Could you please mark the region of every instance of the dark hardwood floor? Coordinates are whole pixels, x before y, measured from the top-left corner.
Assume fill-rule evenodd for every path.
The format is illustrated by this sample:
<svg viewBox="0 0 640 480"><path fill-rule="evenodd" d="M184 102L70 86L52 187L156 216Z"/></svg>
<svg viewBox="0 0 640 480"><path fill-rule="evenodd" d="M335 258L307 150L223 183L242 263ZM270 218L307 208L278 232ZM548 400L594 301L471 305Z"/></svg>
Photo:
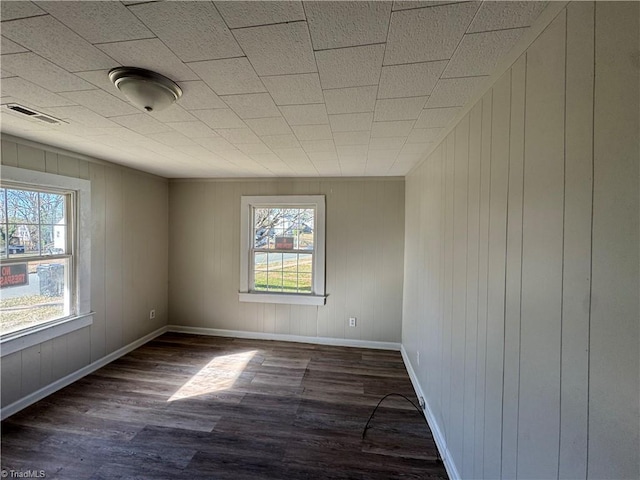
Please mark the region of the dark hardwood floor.
<svg viewBox="0 0 640 480"><path fill-rule="evenodd" d="M177 334L166 334L2 422L2 469L44 471L47 479L336 479L447 478L428 427L413 406L399 396L386 399L375 415L363 441L362 430L376 403L387 393L400 393L417 402L399 352Z"/></svg>

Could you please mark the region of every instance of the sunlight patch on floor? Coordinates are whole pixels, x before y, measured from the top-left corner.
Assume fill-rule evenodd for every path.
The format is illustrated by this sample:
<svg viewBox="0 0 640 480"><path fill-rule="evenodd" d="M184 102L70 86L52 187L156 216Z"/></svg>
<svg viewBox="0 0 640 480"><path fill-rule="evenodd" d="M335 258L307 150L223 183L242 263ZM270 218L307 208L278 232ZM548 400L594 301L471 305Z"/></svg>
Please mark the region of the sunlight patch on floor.
<svg viewBox="0 0 640 480"><path fill-rule="evenodd" d="M256 350L233 354L217 356L212 360L190 379L177 391L168 399L169 402L216 392L228 389L232 387L247 365L256 354Z"/></svg>

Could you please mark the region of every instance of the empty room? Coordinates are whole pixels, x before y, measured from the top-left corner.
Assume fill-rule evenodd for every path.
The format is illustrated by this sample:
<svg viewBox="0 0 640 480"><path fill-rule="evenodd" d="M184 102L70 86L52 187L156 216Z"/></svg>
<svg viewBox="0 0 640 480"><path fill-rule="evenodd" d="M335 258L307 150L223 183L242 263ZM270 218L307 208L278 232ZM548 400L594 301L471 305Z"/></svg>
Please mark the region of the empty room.
<svg viewBox="0 0 640 480"><path fill-rule="evenodd" d="M0 348L1 474L2 478L108 479L640 479L640 2L576 1L21 1L1 0L0 5Z"/></svg>

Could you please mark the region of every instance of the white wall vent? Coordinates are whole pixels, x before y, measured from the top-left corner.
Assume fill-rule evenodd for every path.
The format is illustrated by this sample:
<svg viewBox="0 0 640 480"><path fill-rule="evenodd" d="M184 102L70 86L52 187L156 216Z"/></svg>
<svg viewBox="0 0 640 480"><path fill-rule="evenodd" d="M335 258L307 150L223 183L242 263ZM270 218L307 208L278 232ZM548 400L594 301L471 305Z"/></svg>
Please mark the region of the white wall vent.
<svg viewBox="0 0 640 480"><path fill-rule="evenodd" d="M55 125L61 124L66 122L51 116L21 105L13 103L4 105L10 110L18 114L23 115L42 122Z"/></svg>

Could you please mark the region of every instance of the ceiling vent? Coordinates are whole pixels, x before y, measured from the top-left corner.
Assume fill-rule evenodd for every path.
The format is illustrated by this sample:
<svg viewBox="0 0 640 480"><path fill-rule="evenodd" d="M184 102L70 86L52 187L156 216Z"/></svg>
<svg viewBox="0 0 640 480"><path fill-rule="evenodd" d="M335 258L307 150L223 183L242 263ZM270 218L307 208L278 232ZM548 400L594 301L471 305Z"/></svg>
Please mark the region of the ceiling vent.
<svg viewBox="0 0 640 480"><path fill-rule="evenodd" d="M47 124L58 125L64 123L63 121L49 115L44 114L27 107L17 104L7 104L6 107L10 110L16 113L20 114Z"/></svg>

